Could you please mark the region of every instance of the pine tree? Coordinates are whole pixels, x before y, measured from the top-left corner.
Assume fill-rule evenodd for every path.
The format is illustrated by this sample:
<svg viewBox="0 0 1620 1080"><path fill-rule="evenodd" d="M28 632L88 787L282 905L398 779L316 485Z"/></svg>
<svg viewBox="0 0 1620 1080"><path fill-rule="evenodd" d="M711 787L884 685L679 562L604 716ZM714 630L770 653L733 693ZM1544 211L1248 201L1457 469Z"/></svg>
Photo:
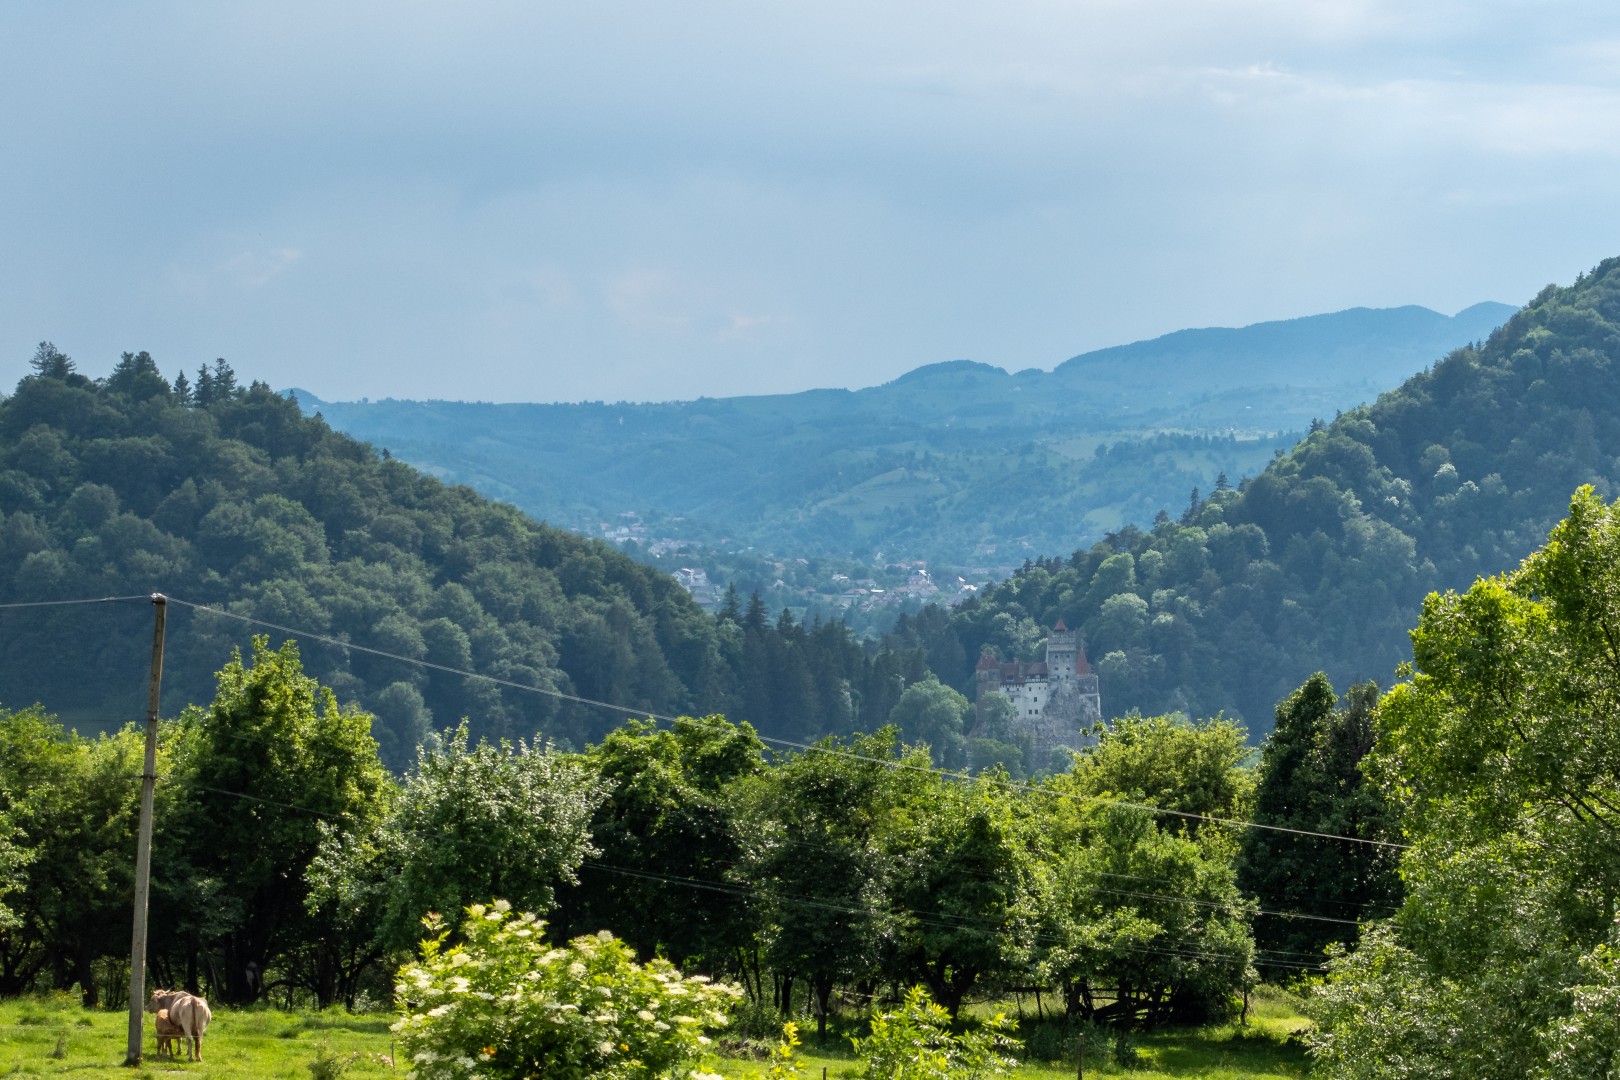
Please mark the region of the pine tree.
<svg viewBox="0 0 1620 1080"><path fill-rule="evenodd" d="M239 388L234 371L224 358L217 358L213 366L214 378L214 392L216 399L222 401L231 399L239 394Z"/></svg>
<svg viewBox="0 0 1620 1080"><path fill-rule="evenodd" d="M39 344L30 365L38 377L64 380L76 370L73 361L50 342L44 341Z"/></svg>
<svg viewBox="0 0 1620 1080"><path fill-rule="evenodd" d="M192 395L194 403L197 407L206 409L211 406L216 399L214 380L213 376L207 365L203 365L199 369L195 388Z"/></svg>

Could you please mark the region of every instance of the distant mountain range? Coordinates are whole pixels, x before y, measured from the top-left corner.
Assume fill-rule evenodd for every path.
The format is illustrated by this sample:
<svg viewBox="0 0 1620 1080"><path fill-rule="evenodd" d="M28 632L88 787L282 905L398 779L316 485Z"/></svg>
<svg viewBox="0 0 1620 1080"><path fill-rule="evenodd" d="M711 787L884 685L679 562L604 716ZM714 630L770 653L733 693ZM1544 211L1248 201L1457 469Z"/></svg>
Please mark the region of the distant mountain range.
<svg viewBox="0 0 1620 1080"><path fill-rule="evenodd" d="M797 555L884 553L954 565L1014 566L1030 555L1070 550L1128 522L1147 522L1162 508L1180 512L1195 485L1207 491L1223 471L1231 482L1259 469L1312 423L1372 398L1466 343L1482 340L1516 310L1507 304L1481 303L1450 317L1416 306L1348 311L1233 329L1196 329L1076 356L1049 372L1033 369L1012 373L970 360L932 364L872 388L658 403L504 404L433 401L327 402L304 390L293 391L306 411L448 481L464 483L564 527L601 536L633 513L642 543L727 545Z"/></svg>

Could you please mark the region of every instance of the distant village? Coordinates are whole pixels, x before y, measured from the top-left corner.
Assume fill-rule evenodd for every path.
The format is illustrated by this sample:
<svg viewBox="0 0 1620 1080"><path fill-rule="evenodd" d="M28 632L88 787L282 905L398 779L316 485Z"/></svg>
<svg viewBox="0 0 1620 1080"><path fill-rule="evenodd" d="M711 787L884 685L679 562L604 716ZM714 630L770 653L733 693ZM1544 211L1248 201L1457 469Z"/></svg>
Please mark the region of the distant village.
<svg viewBox="0 0 1620 1080"><path fill-rule="evenodd" d="M1015 566L974 566L944 572L932 570L925 559L887 558L880 552L869 562L783 556L748 549L728 550L726 541L697 540L659 534L668 527L647 524L635 511L626 511L615 520L594 522L590 532L641 559L669 571L703 609L714 613L724 606L729 585L735 584L744 598L756 588L773 608L790 607L825 615L889 616L934 603L949 607L973 596L983 587L1011 576ZM723 572L724 565L736 566L730 575Z"/></svg>

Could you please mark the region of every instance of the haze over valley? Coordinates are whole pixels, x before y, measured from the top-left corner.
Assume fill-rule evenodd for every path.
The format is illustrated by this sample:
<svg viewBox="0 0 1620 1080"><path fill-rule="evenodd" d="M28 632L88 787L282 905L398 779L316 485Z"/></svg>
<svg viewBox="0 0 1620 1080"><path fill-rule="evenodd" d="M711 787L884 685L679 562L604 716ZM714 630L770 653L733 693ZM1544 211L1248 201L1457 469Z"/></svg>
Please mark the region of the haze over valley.
<svg viewBox="0 0 1620 1080"><path fill-rule="evenodd" d="M1483 302L1448 318L1419 307L1350 311L1235 329L1198 329L1073 357L1052 370L1011 373L969 360L934 364L872 388L661 403L503 404L398 401L328 402L305 390L295 391L305 410L447 481L464 483L557 525L610 540L670 571L699 567L711 587L698 595L714 607L728 585L763 593L774 607L848 618L885 629L896 608L964 599L962 588L1004 578L1027 559L1074 550L1128 524L1147 526L1159 512L1181 512L1194 488L1206 493L1256 472L1318 421L1360 404L1462 345L1482 340L1515 309Z"/></svg>

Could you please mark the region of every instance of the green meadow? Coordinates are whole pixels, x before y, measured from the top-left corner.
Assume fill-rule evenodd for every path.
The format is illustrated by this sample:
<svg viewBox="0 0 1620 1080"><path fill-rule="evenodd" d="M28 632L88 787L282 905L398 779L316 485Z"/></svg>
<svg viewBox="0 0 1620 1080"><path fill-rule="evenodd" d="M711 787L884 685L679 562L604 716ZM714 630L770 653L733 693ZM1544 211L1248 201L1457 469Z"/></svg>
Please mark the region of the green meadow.
<svg viewBox="0 0 1620 1080"><path fill-rule="evenodd" d="M150 1025L146 1032L146 1059L138 1070L122 1068L126 1036L126 1013L84 1009L70 998L28 998L0 1003L0 1077L75 1077L84 1080L182 1075L263 1080L331 1080L338 1076L403 1076L405 1068L394 1069L388 1013L353 1015L340 1011L217 1010L204 1042L204 1063L155 1056ZM1306 1023L1290 996L1262 990L1246 1023L1150 1033L1132 1038L1135 1063L1125 1067L1112 1061L1112 1045L1088 1047L1085 1076L1162 1080L1190 1078L1279 1080L1309 1075L1309 1062L1301 1045L1288 1037ZM801 1052L805 1080L852 1076L857 1063L845 1042L819 1046L811 1034ZM1024 1060L1015 1075L1028 1080L1074 1078L1078 1069L1071 1053L1058 1060ZM766 1062L724 1056L704 1066L729 1078L765 1077ZM315 1071L325 1061L327 1072Z"/></svg>

